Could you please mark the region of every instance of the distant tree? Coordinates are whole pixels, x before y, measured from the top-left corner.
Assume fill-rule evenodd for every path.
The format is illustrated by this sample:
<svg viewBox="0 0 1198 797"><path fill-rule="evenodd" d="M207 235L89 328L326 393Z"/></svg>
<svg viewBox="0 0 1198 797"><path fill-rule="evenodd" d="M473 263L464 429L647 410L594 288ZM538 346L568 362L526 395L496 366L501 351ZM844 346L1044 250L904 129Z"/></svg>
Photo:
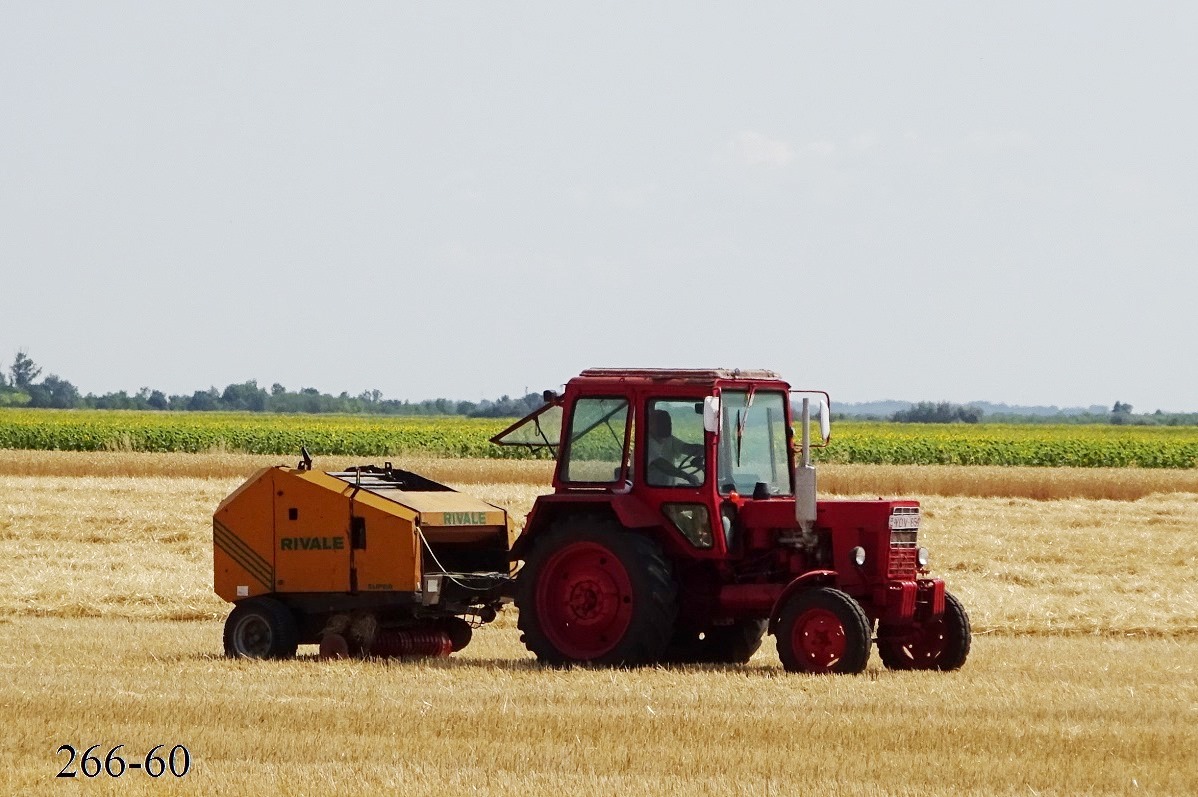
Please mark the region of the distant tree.
<svg viewBox="0 0 1198 797"><path fill-rule="evenodd" d="M12 407L23 406L29 403L31 399L28 393L23 391L16 387L9 384L7 379L1 371L0 373L0 407Z"/></svg>
<svg viewBox="0 0 1198 797"><path fill-rule="evenodd" d="M286 393L286 389L281 383L277 383L277 382L272 384L270 391L272 396L280 396Z"/></svg>
<svg viewBox="0 0 1198 797"><path fill-rule="evenodd" d="M31 399L30 405L34 407L65 409L77 407L81 401L80 393L74 385L52 373L39 384L29 386L28 391Z"/></svg>
<svg viewBox="0 0 1198 797"><path fill-rule="evenodd" d="M220 409L220 394L214 386L206 391L196 390L190 399L188 399L186 409L193 411L214 411Z"/></svg>
<svg viewBox="0 0 1198 797"><path fill-rule="evenodd" d="M169 406L169 401L165 394L159 390L153 390L150 394L146 401L148 406L156 410L166 410Z"/></svg>
<svg viewBox="0 0 1198 797"><path fill-rule="evenodd" d="M4 391L0 391L0 407L18 407L28 405L31 400L30 394L23 392L10 389Z"/></svg>
<svg viewBox="0 0 1198 797"><path fill-rule="evenodd" d="M26 390L41 373L42 369L35 364L25 351L19 350L10 369L13 385L19 389Z"/></svg>
<svg viewBox="0 0 1198 797"><path fill-rule="evenodd" d="M221 404L223 409L234 410L246 410L254 412L260 412L266 410L267 398L266 391L258 387L256 380L250 380L244 383L228 385L221 396Z"/></svg>
<svg viewBox="0 0 1198 797"><path fill-rule="evenodd" d="M509 395L504 395L494 402L484 400L474 408L463 413L473 417L516 417L525 416L544 404L542 394L530 393L518 399L512 399Z"/></svg>
<svg viewBox="0 0 1198 797"><path fill-rule="evenodd" d="M972 406L963 406L945 402L936 403L928 402L919 402L908 409L896 412L890 419L896 422L917 423L979 423L984 413L980 408Z"/></svg>
<svg viewBox="0 0 1198 797"><path fill-rule="evenodd" d="M89 394L86 402L87 406L97 409L132 409L136 408L136 398L131 397L124 391L108 393L98 397Z"/></svg>
<svg viewBox="0 0 1198 797"><path fill-rule="evenodd" d="M981 408L970 406L964 406L959 408L957 412L959 420L964 423L976 424L982 420L984 413Z"/></svg>
<svg viewBox="0 0 1198 797"><path fill-rule="evenodd" d="M1121 425L1132 423L1131 415L1133 409L1132 405L1116 401L1111 411L1110 420L1110 424Z"/></svg>

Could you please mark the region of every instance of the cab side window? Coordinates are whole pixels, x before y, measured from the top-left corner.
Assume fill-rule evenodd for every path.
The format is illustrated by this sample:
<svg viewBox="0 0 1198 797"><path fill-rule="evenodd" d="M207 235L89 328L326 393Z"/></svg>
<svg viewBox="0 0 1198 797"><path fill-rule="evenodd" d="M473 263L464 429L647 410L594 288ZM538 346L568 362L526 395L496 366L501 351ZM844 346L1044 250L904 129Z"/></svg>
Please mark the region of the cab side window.
<svg viewBox="0 0 1198 797"><path fill-rule="evenodd" d="M705 454L701 399L652 400L648 403L645 427L645 445L646 483L651 486L666 487L699 487L705 482Z"/></svg>
<svg viewBox="0 0 1198 797"><path fill-rule="evenodd" d="M625 433L629 419L629 406L626 399L612 397L579 398L575 403L564 451L565 459L563 473L566 481L592 484L613 483L618 479L624 460Z"/></svg>

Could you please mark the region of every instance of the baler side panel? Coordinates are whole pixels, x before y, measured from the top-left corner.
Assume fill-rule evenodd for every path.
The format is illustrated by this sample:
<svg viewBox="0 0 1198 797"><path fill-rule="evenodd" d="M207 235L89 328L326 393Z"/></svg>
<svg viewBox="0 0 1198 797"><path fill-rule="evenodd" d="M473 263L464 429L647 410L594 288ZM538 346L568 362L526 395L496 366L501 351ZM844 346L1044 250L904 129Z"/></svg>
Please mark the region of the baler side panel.
<svg viewBox="0 0 1198 797"><path fill-rule="evenodd" d="M280 470L275 475L274 514L274 547L276 559L276 587L278 592L348 592L350 588L350 508L348 498L333 490L319 478L324 474L300 473Z"/></svg>
<svg viewBox="0 0 1198 797"><path fill-rule="evenodd" d="M274 478L276 468L258 471L220 505L213 516L214 566L214 591L223 599L231 602L273 592L275 588L273 509Z"/></svg>
<svg viewBox="0 0 1198 797"><path fill-rule="evenodd" d="M365 491L357 491L353 501L353 513L365 522L365 548L354 550L354 561L357 572L357 588L361 591L398 591L413 592L419 589L421 577L418 550L419 543L415 531L417 513L408 508Z"/></svg>

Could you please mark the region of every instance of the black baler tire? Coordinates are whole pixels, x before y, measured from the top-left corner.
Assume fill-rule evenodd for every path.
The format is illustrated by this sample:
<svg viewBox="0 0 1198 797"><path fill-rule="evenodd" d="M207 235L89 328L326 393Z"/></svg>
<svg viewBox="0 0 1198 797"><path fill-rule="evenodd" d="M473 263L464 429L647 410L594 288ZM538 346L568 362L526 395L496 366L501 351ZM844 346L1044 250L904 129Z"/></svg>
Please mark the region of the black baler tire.
<svg viewBox="0 0 1198 797"><path fill-rule="evenodd" d="M283 659L295 657L299 642L299 633L296 619L289 609L278 600L266 596L244 600L236 604L225 623L223 637L225 655L234 658L252 658ZM245 632L243 623L254 618L261 620L269 630L270 636L265 649L260 655L253 655L245 650L244 641L239 645L238 635Z"/></svg>
<svg viewBox="0 0 1198 797"><path fill-rule="evenodd" d="M454 616L439 619L436 624L437 628L450 636L453 652L458 652L466 647L472 640L473 628L467 621L459 617Z"/></svg>
<svg viewBox="0 0 1198 797"><path fill-rule="evenodd" d="M517 579L515 601L518 611L518 626L523 644L543 663L555 666L582 664L604 666L633 667L656 663L660 660L671 637L677 613L677 587L671 566L656 542L644 536L627 530L610 518L589 514L575 514L556 521L551 529L534 542ZM536 606L537 583L546 562L563 547L578 542L596 543L606 548L623 566L632 584L635 595L633 615L623 636L610 650L593 658L577 659L558 649L543 630Z"/></svg>

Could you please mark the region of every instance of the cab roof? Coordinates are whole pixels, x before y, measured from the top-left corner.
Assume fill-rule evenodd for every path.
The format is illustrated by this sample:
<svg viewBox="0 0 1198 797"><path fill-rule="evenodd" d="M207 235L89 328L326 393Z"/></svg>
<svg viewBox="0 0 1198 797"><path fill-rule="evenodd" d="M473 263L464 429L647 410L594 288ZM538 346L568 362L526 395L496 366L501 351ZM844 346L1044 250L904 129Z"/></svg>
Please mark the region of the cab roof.
<svg viewBox="0 0 1198 797"><path fill-rule="evenodd" d="M642 368L591 368L585 370L571 382L578 380L600 380L643 381L656 383L669 382L704 385L721 380L747 380L751 381L774 380L781 381L781 376L773 371L761 369L664 369Z"/></svg>

